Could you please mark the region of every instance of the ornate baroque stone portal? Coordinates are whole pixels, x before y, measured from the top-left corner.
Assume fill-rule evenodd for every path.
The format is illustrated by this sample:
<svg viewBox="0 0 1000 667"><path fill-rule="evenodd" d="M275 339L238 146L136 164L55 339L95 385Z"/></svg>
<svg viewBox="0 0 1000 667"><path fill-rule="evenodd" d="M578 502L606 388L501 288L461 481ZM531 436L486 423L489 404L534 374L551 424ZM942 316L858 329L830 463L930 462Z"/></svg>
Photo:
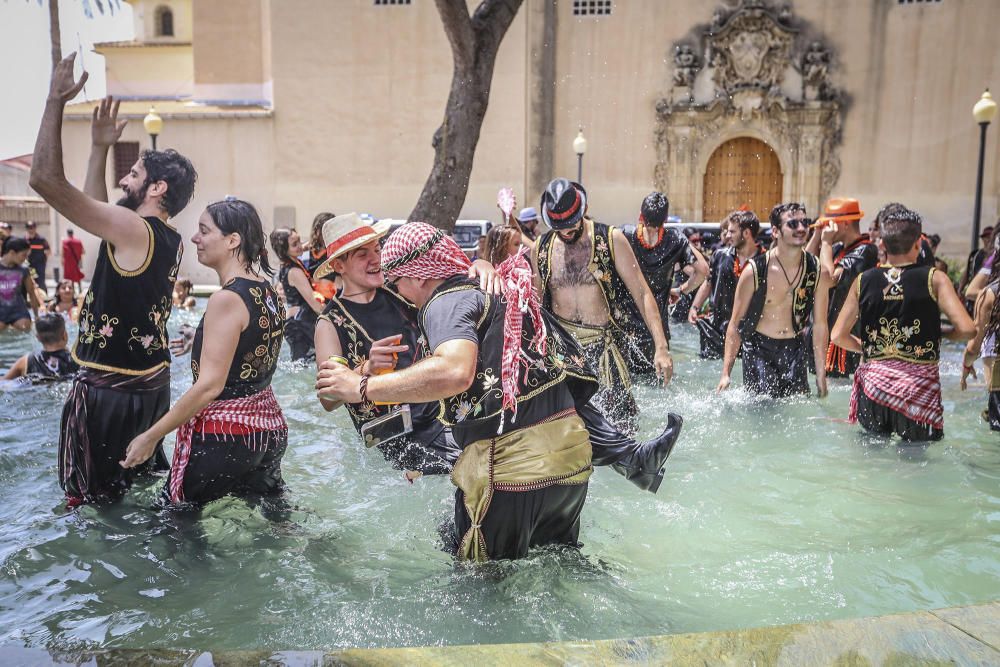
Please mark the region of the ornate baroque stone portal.
<svg viewBox="0 0 1000 667"><path fill-rule="evenodd" d="M703 180L711 153L726 140L748 135L772 146L782 164L784 201L803 201L813 216L839 179L840 163L837 151L841 140L842 96L830 83L831 51L820 41L805 42L789 7L772 7L763 0L742 0L735 9L719 8L707 29L674 47L674 68L671 93L657 102L657 163L654 176L658 188L670 196L673 210L686 220L701 220L704 202Z"/></svg>

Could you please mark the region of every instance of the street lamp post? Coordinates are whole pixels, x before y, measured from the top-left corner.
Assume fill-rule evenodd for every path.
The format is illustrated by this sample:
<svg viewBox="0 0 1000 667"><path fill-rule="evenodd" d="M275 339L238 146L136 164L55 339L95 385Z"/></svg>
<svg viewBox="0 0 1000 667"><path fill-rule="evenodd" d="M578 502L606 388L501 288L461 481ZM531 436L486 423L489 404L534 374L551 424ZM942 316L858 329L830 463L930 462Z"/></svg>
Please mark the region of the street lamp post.
<svg viewBox="0 0 1000 667"><path fill-rule="evenodd" d="M161 132L163 124L163 120L155 111L155 107L151 106L148 114L144 117L143 122L144 127L148 134L150 135L152 143L152 149L155 151L157 147L156 143L157 137Z"/></svg>
<svg viewBox="0 0 1000 667"><path fill-rule="evenodd" d="M975 253L979 246L980 221L982 201L982 189L987 127L997 114L997 105L994 101L987 88L975 105L973 111L974 118L980 127L980 137L976 189L975 195L972 240L972 252Z"/></svg>
<svg viewBox="0 0 1000 667"><path fill-rule="evenodd" d="M582 127L580 127L578 133L573 142L573 148L578 158L578 175L577 182L582 184L582 166L583 156L587 149L587 139L583 136Z"/></svg>

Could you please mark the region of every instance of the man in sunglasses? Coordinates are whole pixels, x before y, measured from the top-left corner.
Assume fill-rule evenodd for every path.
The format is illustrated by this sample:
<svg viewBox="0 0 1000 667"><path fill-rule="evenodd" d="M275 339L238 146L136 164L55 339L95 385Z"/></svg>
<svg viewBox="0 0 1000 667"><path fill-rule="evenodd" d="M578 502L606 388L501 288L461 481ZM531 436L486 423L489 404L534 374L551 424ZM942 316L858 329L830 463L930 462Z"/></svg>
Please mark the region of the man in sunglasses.
<svg viewBox="0 0 1000 667"><path fill-rule="evenodd" d="M830 282L815 256L805 251L809 226L803 207L795 202L776 205L769 216L776 247L752 259L748 271L743 271L738 282L732 317L727 328L723 369L717 391L727 390L731 383L730 374L738 352L742 352L744 386L749 393L767 395L775 398L809 393L807 342L803 332L812 313L817 392L821 398L827 394L826 372L824 362L829 339L827 312Z"/></svg>

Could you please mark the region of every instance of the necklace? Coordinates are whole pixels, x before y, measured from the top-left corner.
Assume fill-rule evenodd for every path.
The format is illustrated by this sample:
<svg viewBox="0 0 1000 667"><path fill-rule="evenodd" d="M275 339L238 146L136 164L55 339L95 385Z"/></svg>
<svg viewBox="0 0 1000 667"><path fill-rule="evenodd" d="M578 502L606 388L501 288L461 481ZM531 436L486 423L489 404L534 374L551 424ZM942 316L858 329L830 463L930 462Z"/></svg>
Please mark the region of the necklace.
<svg viewBox="0 0 1000 667"><path fill-rule="evenodd" d="M647 250L651 250L660 244L664 235L664 229L661 225L658 229L658 233L656 241L651 244L648 243L645 238L645 230L646 228L644 224L640 223L637 229L637 237L641 246Z"/></svg>
<svg viewBox="0 0 1000 667"><path fill-rule="evenodd" d="M791 293L798 281L803 268L804 256L801 258L796 272L793 278L789 278L788 274L779 257L775 253L774 257L779 265L780 270L781 270L788 285L788 292Z"/></svg>
<svg viewBox="0 0 1000 667"><path fill-rule="evenodd" d="M348 298L368 293L373 291L378 288L370 288L355 293L349 294L342 294L340 298Z"/></svg>

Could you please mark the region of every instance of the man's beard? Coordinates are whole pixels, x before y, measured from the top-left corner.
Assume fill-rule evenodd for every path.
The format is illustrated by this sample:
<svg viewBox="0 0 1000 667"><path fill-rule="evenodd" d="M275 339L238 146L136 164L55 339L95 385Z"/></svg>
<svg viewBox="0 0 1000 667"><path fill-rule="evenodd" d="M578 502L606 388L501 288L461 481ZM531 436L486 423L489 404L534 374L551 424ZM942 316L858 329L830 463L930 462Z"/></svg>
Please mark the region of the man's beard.
<svg viewBox="0 0 1000 667"><path fill-rule="evenodd" d="M135 193L123 188L124 196L119 199L116 203L116 205L125 207L135 212L142 203L145 197L149 185L148 180L142 187L140 191Z"/></svg>
<svg viewBox="0 0 1000 667"><path fill-rule="evenodd" d="M583 233L584 229L582 223L578 228L571 233L567 238L562 232L558 232L559 237L564 243L569 244L573 244L578 241L581 237Z"/></svg>

